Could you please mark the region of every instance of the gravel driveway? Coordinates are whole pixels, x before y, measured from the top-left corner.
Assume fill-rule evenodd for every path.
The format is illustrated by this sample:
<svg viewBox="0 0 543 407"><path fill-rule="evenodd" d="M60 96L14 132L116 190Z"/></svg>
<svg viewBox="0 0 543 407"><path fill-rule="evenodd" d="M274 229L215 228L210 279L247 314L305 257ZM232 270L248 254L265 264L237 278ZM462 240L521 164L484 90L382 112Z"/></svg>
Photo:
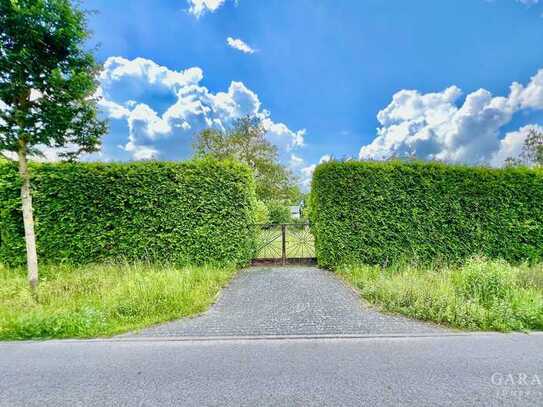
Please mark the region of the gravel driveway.
<svg viewBox="0 0 543 407"><path fill-rule="evenodd" d="M426 334L447 333L445 329L432 325L397 316L386 315L377 311L362 303L358 295L331 272L311 267L265 267L242 270L222 292L216 304L208 311L202 315L160 325L124 336L169 337L264 336L377 335Z"/></svg>

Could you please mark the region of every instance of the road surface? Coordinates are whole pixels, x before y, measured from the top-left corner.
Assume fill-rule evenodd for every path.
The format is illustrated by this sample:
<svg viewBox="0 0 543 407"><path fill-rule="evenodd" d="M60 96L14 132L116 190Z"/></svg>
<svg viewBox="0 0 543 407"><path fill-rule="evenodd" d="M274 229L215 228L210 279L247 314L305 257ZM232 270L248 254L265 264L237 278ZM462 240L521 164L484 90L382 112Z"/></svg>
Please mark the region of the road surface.
<svg viewBox="0 0 543 407"><path fill-rule="evenodd" d="M174 337L80 341L61 341L0 343L0 406L227 406L478 406L543 406L543 335L508 334L444 335L427 336L293 339L275 339L189 340Z"/></svg>

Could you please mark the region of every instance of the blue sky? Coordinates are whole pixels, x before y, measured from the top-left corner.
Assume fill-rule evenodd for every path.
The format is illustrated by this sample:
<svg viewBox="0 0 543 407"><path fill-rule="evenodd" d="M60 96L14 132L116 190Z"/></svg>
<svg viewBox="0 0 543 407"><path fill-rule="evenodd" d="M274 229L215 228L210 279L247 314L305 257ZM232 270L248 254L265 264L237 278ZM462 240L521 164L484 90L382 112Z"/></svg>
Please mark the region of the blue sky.
<svg viewBox="0 0 543 407"><path fill-rule="evenodd" d="M130 1L86 0L84 7L98 11L89 22L94 35L91 45L99 44L97 55L106 68L102 77L103 113L111 119L111 133L104 138L102 160L120 160L150 158L181 159L189 157L193 134L205 126L227 127L237 116L250 113L265 117L271 141L278 145L283 161L304 179L323 156L377 158L407 154L450 161L502 163L505 157L517 154L527 130L543 123L543 71L537 76L543 65L543 2L532 0L352 0L136 0Z"/></svg>

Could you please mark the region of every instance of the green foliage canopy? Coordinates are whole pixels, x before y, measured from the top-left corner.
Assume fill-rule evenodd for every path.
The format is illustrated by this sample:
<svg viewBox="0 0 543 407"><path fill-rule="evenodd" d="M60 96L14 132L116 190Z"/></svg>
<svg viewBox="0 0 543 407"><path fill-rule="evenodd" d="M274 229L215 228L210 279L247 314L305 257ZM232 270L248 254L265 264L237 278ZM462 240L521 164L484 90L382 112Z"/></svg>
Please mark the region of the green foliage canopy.
<svg viewBox="0 0 543 407"><path fill-rule="evenodd" d="M260 225L270 223L269 212L267 205L263 202L259 200L258 200L256 204L256 208L255 217L256 223Z"/></svg>
<svg viewBox="0 0 543 407"><path fill-rule="evenodd" d="M288 206L281 202L275 201L270 201L267 206L268 206L269 218L270 223L277 224L283 224L291 222L291 215L290 210Z"/></svg>
<svg viewBox="0 0 543 407"><path fill-rule="evenodd" d="M0 151L18 152L22 149L32 154L37 146L62 147L68 145L72 148L64 154L74 156L84 151L95 151L98 147L100 138L106 131L106 124L97 118L96 100L93 96L97 88L96 78L99 68L90 52L84 51L84 44L88 36L84 12L74 8L70 0L1 0L0 5Z"/></svg>
<svg viewBox="0 0 543 407"><path fill-rule="evenodd" d="M527 162L539 166L543 166L543 133L534 129L530 129L525 140L522 153L522 158Z"/></svg>
<svg viewBox="0 0 543 407"><path fill-rule="evenodd" d="M272 200L280 200L288 202L298 202L301 197L301 193L291 173L278 162L278 155L277 148L265 138L266 132L259 118L247 116L239 119L235 122L232 129L225 131L210 128L202 131L197 137L195 144L195 156L199 158L210 157L217 159L234 159L246 164L253 169L256 183L256 191L258 199L266 202Z"/></svg>
<svg viewBox="0 0 543 407"><path fill-rule="evenodd" d="M526 165L529 166L543 167L543 133L535 128L530 128L527 133L524 141L520 155L517 157L508 157L505 162L505 166L509 167Z"/></svg>

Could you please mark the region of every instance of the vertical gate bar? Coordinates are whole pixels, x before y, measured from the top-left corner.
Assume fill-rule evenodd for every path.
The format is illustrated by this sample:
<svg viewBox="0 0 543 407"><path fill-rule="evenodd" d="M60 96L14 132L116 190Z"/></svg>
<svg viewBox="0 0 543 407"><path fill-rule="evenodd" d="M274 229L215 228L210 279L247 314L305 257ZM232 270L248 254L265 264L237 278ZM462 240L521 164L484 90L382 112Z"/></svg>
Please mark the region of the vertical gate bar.
<svg viewBox="0 0 543 407"><path fill-rule="evenodd" d="M287 260L286 253L286 225L284 224L281 225L282 229L282 265L286 265L286 258Z"/></svg>

